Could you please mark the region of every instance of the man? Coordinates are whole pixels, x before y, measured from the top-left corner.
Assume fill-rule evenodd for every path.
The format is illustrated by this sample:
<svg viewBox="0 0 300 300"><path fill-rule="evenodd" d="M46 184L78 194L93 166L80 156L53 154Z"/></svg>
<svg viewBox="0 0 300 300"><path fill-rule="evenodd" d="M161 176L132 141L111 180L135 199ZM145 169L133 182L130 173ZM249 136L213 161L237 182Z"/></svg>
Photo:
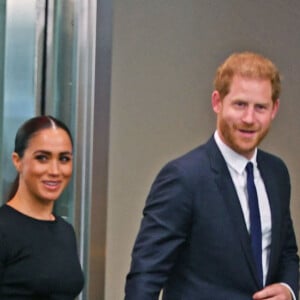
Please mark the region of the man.
<svg viewBox="0 0 300 300"><path fill-rule="evenodd" d="M254 53L245 52L232 55L218 68L215 79L215 89L212 94L212 106L217 118L216 131L206 144L167 164L158 175L152 187L145 206L143 218L133 251L131 268L126 281L126 300L157 300L162 289L164 300L229 300L298 299L298 272L299 262L294 231L290 214L290 180L286 166L280 159L257 148L267 133L279 107L280 77L277 68L269 59ZM254 169L254 184L252 171L248 167L248 162Z"/></svg>

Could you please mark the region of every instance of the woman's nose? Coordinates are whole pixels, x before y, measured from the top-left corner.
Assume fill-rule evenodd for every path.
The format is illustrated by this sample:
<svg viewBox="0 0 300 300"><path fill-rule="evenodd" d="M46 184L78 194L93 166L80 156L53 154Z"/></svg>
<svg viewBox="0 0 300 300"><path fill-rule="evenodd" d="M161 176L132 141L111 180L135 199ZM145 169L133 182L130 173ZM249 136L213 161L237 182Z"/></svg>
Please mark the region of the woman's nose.
<svg viewBox="0 0 300 300"><path fill-rule="evenodd" d="M50 174L54 174L55 175L59 173L59 165L57 161L55 160L54 160L50 162L49 168L49 172Z"/></svg>

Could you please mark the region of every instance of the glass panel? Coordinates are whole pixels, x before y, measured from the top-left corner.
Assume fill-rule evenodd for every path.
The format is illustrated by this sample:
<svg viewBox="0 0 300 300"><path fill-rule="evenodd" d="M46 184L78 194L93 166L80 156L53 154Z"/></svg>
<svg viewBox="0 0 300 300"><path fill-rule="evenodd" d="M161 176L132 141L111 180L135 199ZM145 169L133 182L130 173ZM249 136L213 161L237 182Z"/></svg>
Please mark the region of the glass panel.
<svg viewBox="0 0 300 300"><path fill-rule="evenodd" d="M108 146L110 75L111 55L112 5L110 0L101 1L91 0L81 1L49 1L47 17L47 28L48 34L47 45L45 113L57 116L69 126L73 134L75 145L73 180L66 192L57 204L55 208L58 214L63 215L74 224L78 238L81 259L86 275L86 287L78 299L96 299L104 297L105 236L106 224L106 209ZM97 80L97 91L95 91L95 84ZM96 51L96 39L98 44Z"/></svg>
<svg viewBox="0 0 300 300"><path fill-rule="evenodd" d="M86 277L86 286L79 299L93 299L104 295L104 279L107 167L108 128L110 76L111 26L111 1L82 0L0 0L0 160L0 186L1 200L8 186L15 179L15 171L9 158L13 149L13 138L18 127L26 119L40 113L53 115L66 123L72 132L75 146L73 180L55 207L56 213L63 216L74 225L78 239L80 259L84 268ZM98 80L97 87L101 91L96 98L94 94L95 76ZM95 75L95 62L98 57L98 70ZM96 37L100 46L96 56ZM101 31L95 26L98 19ZM98 114L94 120L94 111Z"/></svg>
<svg viewBox="0 0 300 300"><path fill-rule="evenodd" d="M35 81L36 75L34 65L35 65L36 49L36 5L35 1L29 0L11 0L7 1L1 1L1 20L6 20L1 22L1 33L0 37L1 45L1 50L0 61L3 66L2 70L0 87L1 91L1 113L0 117L1 129L1 170L0 172L2 201L4 201L9 187L15 177L15 171L10 160L11 152L13 151L14 137L17 129L24 120L35 115L37 109L35 99L36 86Z"/></svg>
<svg viewBox="0 0 300 300"><path fill-rule="evenodd" d="M75 115L76 101L74 90L75 86L74 81L76 77L75 71L74 56L76 48L74 46L75 41L74 34L74 1L48 1L47 12L47 40L46 55L47 59L45 64L46 70L44 70L46 75L45 82L45 114L54 116L65 122L70 129L73 136L75 131L74 126L76 119ZM74 212L75 208L73 192L74 180L72 180L69 185L55 205L55 212L74 224ZM76 160L74 160L74 170L76 170Z"/></svg>
<svg viewBox="0 0 300 300"><path fill-rule="evenodd" d="M3 89L4 67L4 61L5 29L5 0L0 0L0 150L0 165L2 165L3 159L4 159L3 154L2 142L3 140L3 109L4 107L3 102L4 104L3 97ZM0 190L1 202L2 200L4 195L3 186L3 174L4 170L1 166L0 168L0 178L1 182L0 186Z"/></svg>

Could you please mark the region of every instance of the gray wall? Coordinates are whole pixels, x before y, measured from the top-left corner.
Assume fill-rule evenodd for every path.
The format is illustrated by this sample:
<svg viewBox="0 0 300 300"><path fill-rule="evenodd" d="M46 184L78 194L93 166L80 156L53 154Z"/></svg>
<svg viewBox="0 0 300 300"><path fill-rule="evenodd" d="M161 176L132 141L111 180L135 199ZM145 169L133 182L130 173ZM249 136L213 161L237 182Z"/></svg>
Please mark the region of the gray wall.
<svg viewBox="0 0 300 300"><path fill-rule="evenodd" d="M215 126L215 117L211 110L210 97L212 89L212 80L217 66L233 51L248 50L258 51L274 60L282 72L284 81L279 114L263 147L283 157L289 167L292 179L292 206L298 240L300 241L299 198L300 193L299 122L300 101L299 96L300 62L299 58L300 48L299 30L300 26L300 2L296 0L275 0L269 1L247 0L150 0L114 0L113 42L110 129L109 173L107 230L106 289L106 300L122 299L125 279L130 263L130 254L139 225L146 196L154 177L164 163L203 142L213 133Z"/></svg>

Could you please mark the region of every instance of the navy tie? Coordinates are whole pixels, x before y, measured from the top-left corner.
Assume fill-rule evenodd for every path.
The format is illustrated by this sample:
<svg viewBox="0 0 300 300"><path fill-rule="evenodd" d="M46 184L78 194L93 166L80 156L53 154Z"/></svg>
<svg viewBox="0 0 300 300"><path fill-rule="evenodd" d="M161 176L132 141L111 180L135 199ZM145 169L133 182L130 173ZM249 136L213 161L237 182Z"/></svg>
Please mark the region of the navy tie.
<svg viewBox="0 0 300 300"><path fill-rule="evenodd" d="M247 175L247 186L249 206L250 216L250 232L252 249L255 261L258 274L261 284L263 284L262 256L262 238L261 225L259 208L258 201L257 193L254 181L253 170L253 164L250 162L248 162L246 167Z"/></svg>

